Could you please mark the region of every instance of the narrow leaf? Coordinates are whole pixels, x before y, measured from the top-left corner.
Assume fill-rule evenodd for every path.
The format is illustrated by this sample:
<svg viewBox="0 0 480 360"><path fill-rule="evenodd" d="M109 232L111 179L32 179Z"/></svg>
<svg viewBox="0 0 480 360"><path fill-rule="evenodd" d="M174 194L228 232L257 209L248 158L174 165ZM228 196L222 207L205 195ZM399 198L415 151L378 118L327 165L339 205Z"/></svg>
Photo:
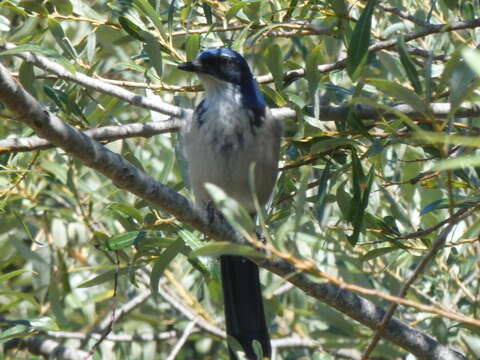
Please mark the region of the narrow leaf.
<svg viewBox="0 0 480 360"><path fill-rule="evenodd" d="M274 45L270 47L267 56L266 62L269 69L273 76L276 90L280 92L282 91L283 85L284 70L283 67L283 59L282 52L278 44L274 44Z"/></svg>
<svg viewBox="0 0 480 360"><path fill-rule="evenodd" d="M188 36L186 42L185 47L187 59L189 61L193 60L196 56L200 48L200 38L199 34L193 34Z"/></svg>
<svg viewBox="0 0 480 360"><path fill-rule="evenodd" d="M0 283L8 280L23 273L27 272L30 270L22 269L17 269L19 270L12 271L8 273L1 275L0 276Z"/></svg>
<svg viewBox="0 0 480 360"><path fill-rule="evenodd" d="M368 56L368 51L371 35L371 20L376 1L377 0L368 0L367 4L355 26L347 51L347 71L352 81L356 81L362 72Z"/></svg>
<svg viewBox="0 0 480 360"><path fill-rule="evenodd" d="M362 261L368 261L380 256L382 256L391 252L395 250L398 250L398 248L394 247L383 247L385 248L380 248L372 250L367 253L362 257Z"/></svg>
<svg viewBox="0 0 480 360"><path fill-rule="evenodd" d="M425 113L429 110L426 105L422 99L411 90L400 85L392 81L380 79L368 79L367 82L371 84L388 95L396 99L406 103L410 105L417 111L421 113Z"/></svg>
<svg viewBox="0 0 480 360"><path fill-rule="evenodd" d="M264 256L262 253L248 246L230 243L231 242L211 242L192 252L190 256L195 257L202 256L217 257L225 255L235 255L248 257L263 258Z"/></svg>
<svg viewBox="0 0 480 360"><path fill-rule="evenodd" d="M359 236L363 228L363 222L365 211L368 205L371 188L373 183L374 173L374 167L372 166L367 177L367 182L365 188L363 192L362 199L360 203L358 208L357 208L352 222L353 226L353 234L347 238L354 247L358 241Z"/></svg>
<svg viewBox="0 0 480 360"><path fill-rule="evenodd" d="M136 231L134 232L129 232L117 235L112 237L101 244L101 248L108 251L114 251L129 247L137 243L142 240L146 238L146 231Z"/></svg>
<svg viewBox="0 0 480 360"><path fill-rule="evenodd" d="M140 34L146 41L144 48L150 60L150 63L154 68L158 76L161 77L163 72L162 59L162 53L160 45L156 37L146 31L141 31Z"/></svg>
<svg viewBox="0 0 480 360"><path fill-rule="evenodd" d="M400 55L400 59L403 66L406 72L408 78L412 86L417 94L422 94L422 88L419 77L418 73L412 60L406 51L405 44L402 37L398 39L397 46Z"/></svg>
<svg viewBox="0 0 480 360"><path fill-rule="evenodd" d="M159 281L164 272L167 267L173 260L177 255L185 249L185 244L182 238L179 238L162 253L156 261L155 259L151 273L150 279L150 283L151 291L154 297L156 297L158 292Z"/></svg>

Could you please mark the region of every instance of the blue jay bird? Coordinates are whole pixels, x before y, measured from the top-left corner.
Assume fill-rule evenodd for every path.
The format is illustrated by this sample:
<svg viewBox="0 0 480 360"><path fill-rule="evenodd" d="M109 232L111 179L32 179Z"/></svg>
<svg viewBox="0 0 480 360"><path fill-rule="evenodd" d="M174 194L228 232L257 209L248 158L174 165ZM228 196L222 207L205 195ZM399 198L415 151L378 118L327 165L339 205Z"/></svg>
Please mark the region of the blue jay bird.
<svg viewBox="0 0 480 360"><path fill-rule="evenodd" d="M197 202L208 203L210 199L204 185L210 183L217 185L253 215L256 213L250 183L250 167L254 164L255 195L262 205L266 203L270 196L277 177L277 173L282 126L278 120L274 119L261 94L245 59L235 51L221 48L203 51L192 61L181 63L179 69L196 73L205 87L205 97L196 108L192 121L186 124L182 131L191 184ZM257 340L263 348L263 357L271 358L270 340L264 314L258 268L256 264L245 258L237 256L223 256L220 258L227 334L236 339L242 346L248 359L256 359L252 344L252 340ZM231 349L230 358L236 359Z"/></svg>

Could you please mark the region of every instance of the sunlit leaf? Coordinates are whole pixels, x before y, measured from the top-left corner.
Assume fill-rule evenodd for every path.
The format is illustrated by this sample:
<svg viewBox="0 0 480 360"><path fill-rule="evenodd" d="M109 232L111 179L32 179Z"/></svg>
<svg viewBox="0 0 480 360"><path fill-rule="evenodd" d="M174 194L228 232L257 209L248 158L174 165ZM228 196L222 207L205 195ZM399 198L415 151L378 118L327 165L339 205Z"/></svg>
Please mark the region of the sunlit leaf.
<svg viewBox="0 0 480 360"><path fill-rule="evenodd" d="M227 242L211 242L194 251L189 255L192 257L206 256L213 257L217 257L225 255L235 255L247 257L252 257L261 258L265 256L262 253L248 246L244 245L235 244Z"/></svg>
<svg viewBox="0 0 480 360"><path fill-rule="evenodd" d="M368 56L368 48L370 44L371 32L371 26L373 11L377 0L368 0L367 4L355 26L347 51L347 71L352 81L356 81L362 72Z"/></svg>

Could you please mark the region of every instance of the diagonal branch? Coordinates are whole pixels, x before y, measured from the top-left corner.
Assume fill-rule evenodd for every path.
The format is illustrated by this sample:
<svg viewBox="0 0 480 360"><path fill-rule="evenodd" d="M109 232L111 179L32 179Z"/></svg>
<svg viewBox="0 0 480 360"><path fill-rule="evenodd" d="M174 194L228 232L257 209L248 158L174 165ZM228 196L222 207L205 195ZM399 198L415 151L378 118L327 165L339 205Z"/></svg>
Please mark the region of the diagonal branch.
<svg viewBox="0 0 480 360"><path fill-rule="evenodd" d="M227 223L216 217L209 219L207 212L194 204L167 186L157 182L150 176L135 167L119 155L112 152L97 142L66 124L45 109L11 77L5 68L0 63L0 101L22 122L34 129L38 134L110 179L120 188L129 191L156 206L165 209L182 221L216 240L247 244L246 240ZM283 259L278 258L259 261L260 265L281 276L315 298L324 302L371 328L377 328L386 312L370 301L350 291L345 290L332 283L323 284L314 281ZM464 359L462 355L437 342L430 337L395 319L391 319L385 331L385 337L421 358L451 360ZM184 118L190 116L190 112L182 111Z"/></svg>

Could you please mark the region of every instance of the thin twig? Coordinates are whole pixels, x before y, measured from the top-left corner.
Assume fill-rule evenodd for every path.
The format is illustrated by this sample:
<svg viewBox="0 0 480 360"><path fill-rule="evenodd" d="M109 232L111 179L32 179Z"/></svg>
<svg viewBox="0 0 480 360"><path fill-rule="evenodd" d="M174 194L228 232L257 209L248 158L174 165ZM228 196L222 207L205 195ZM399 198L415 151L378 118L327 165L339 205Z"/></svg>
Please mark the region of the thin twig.
<svg viewBox="0 0 480 360"><path fill-rule="evenodd" d="M174 360L177 355L180 351L182 347L185 343L190 335L193 331L196 324L195 320L192 320L187 326L184 331L182 335L168 356L166 360Z"/></svg>

